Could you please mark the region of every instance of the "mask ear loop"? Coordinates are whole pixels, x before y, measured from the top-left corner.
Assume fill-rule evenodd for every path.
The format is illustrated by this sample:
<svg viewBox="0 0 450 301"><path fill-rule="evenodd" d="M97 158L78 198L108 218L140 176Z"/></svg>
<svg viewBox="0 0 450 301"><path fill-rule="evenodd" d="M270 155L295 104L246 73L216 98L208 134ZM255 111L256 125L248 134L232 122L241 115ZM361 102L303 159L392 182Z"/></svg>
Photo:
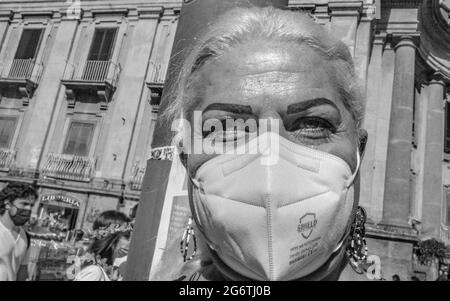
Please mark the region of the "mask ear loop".
<svg viewBox="0 0 450 301"><path fill-rule="evenodd" d="M347 185L347 189L352 185L353 185L355 179L359 171L361 163L361 157L360 152L358 147L356 154L357 156L357 164L354 172L348 181Z"/></svg>
<svg viewBox="0 0 450 301"><path fill-rule="evenodd" d="M198 182L194 179L192 179L188 171L188 176L189 180L191 183L191 185L188 185L188 195L189 203L192 215L192 217L198 229L202 234L201 237L206 240L208 247L214 250L214 245L208 238L205 234L206 233L200 221L197 213L196 206L193 199L194 199L193 195L192 190L194 186L199 190L200 190L200 186Z"/></svg>
<svg viewBox="0 0 450 301"><path fill-rule="evenodd" d="M196 224L200 231L203 231L204 229L202 227L198 217L195 205L193 199L193 189L194 185L197 189L200 189L197 181L191 178L189 171L187 172L189 180L191 183L191 185L188 185L188 190L189 195L188 200L189 198L189 203L191 210L192 216Z"/></svg>
<svg viewBox="0 0 450 301"><path fill-rule="evenodd" d="M348 181L347 188L346 186L347 190L352 186L357 175L358 174L361 162L361 158L359 148L358 148L356 153L357 157L357 164L354 172ZM347 241L353 224L353 222L349 222L344 233L344 234L336 247L333 251L332 253L338 252L342 247L345 241ZM355 210L354 207L353 209L352 207L352 214ZM355 209L358 210L358 208ZM351 215L354 216L354 214Z"/></svg>

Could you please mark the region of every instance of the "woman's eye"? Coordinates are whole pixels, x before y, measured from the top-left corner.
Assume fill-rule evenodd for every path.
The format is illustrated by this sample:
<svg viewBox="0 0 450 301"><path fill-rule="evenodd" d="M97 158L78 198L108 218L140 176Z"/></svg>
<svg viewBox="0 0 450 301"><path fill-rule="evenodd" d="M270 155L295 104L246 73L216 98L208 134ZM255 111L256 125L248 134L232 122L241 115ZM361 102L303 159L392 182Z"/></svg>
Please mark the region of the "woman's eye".
<svg viewBox="0 0 450 301"><path fill-rule="evenodd" d="M306 118L302 118L294 123L294 125L291 129L291 133L295 138L300 139L326 139L330 137L336 130L334 126L329 122L321 118L308 117Z"/></svg>

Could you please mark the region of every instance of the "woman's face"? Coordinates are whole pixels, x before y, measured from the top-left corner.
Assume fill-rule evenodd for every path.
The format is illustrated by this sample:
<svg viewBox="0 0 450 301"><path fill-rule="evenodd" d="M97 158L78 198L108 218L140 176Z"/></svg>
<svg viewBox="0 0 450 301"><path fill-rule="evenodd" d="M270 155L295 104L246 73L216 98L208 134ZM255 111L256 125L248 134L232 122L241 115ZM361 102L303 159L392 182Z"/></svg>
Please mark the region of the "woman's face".
<svg viewBox="0 0 450 301"><path fill-rule="evenodd" d="M355 121L350 112L345 106L342 98L336 86L332 81L326 60L310 48L292 43L271 43L264 41L256 41L238 46L216 59L205 64L200 71L200 81L204 88L200 102L192 110L201 111L203 121L213 118L223 121L229 118L248 120L275 119L279 121L279 135L293 142L320 150L340 157L355 171L357 163L356 152L358 135ZM187 160L187 166L192 176L202 164L217 155L191 154ZM208 136L208 132L202 131L203 137ZM196 127L191 119L192 128Z"/></svg>
<svg viewBox="0 0 450 301"><path fill-rule="evenodd" d="M130 244L130 239L126 237L122 236L119 240L114 251L114 258L118 258L122 257L127 256Z"/></svg>

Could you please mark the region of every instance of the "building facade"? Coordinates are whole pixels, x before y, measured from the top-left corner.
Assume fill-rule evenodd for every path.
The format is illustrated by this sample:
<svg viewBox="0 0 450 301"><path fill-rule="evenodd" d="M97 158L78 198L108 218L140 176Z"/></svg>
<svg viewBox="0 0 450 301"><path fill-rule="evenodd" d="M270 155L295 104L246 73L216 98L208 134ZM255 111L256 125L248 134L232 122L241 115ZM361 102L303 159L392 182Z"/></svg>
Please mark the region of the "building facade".
<svg viewBox="0 0 450 301"><path fill-rule="evenodd" d="M396 274L403 280L410 280L413 275L423 280L435 280L437 273L430 267L419 264L414 249L419 241L434 238L448 245L450 241L449 230L450 220L449 201L450 168L449 161L450 111L448 110L450 69L450 1L438 0L316 1L299 1L290 1L292 6L310 10L319 22L327 26L348 45L353 54L358 74L365 92L365 114L362 127L368 131L368 140L360 172L359 204L366 209L368 216L366 231L369 254L377 255L381 260L382 276L389 280Z"/></svg>
<svg viewBox="0 0 450 301"><path fill-rule="evenodd" d="M0 6L0 148L0 180L3 185L12 180L36 182L39 188L40 202L36 209L39 216L58 213L65 219L70 229L88 228L99 213L109 209L120 210L128 215L131 209L138 201L162 89L181 4L177 1L1 1Z"/></svg>
<svg viewBox="0 0 450 301"><path fill-rule="evenodd" d="M138 200L168 63L182 1L134 0L33 1L32 0L1 1L0 9L0 181L3 186L9 180L35 181L39 187L40 203L37 214L46 214L59 206L65 208L70 225L74 228L89 228L98 213L107 209L118 209L128 213ZM361 170L359 200L368 213L367 230L369 253L380 256L383 276L398 274L404 280L414 275L429 279L427 272L416 265L413 248L420 239L435 238L450 244L450 197L450 112L447 104L450 73L450 0L291 0L288 8L308 13L319 23L328 28L348 45L356 64L356 70L366 94L366 110L363 126L368 131L369 137Z"/></svg>

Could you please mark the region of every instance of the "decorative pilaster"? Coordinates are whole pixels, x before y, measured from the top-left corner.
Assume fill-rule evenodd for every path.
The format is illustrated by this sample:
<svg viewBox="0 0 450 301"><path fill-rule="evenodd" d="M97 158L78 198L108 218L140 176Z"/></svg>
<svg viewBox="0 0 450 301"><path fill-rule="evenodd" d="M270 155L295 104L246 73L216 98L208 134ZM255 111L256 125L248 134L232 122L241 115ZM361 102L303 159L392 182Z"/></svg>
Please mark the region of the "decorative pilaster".
<svg viewBox="0 0 450 301"><path fill-rule="evenodd" d="M380 103L380 96L379 92L382 86L383 73L382 66L382 59L383 51L386 40L386 36L379 35L374 38L372 48L369 67L366 81L367 83L365 113L362 126L368 133L369 138L366 147L365 153L361 165L361 170L360 175L362 184L360 188L360 204L365 207L368 211L369 216L373 216L374 210L371 208L373 204L374 198L372 195L372 189L380 189L379 185L375 185L374 181L376 153L377 139L379 133L377 132L378 114Z"/></svg>
<svg viewBox="0 0 450 301"><path fill-rule="evenodd" d="M431 78L429 84L429 93L426 116L426 132L424 144L423 188L422 203L422 234L438 237L441 221L442 195L443 186L442 173L444 130L444 97L445 85L444 78L440 73L435 73Z"/></svg>
<svg viewBox="0 0 450 301"><path fill-rule="evenodd" d="M331 23L330 30L334 36L343 41L349 48L351 55L354 56L356 38L356 34L358 26L358 21L359 21L363 6L362 1L332 1L328 4L330 11Z"/></svg>
<svg viewBox="0 0 450 301"><path fill-rule="evenodd" d="M412 136L414 92L414 73L416 48L412 36L402 36L395 47L395 63L394 78L388 148L386 165L385 188L385 192L383 210L383 224L402 227L409 227L409 223L411 195L411 158Z"/></svg>

